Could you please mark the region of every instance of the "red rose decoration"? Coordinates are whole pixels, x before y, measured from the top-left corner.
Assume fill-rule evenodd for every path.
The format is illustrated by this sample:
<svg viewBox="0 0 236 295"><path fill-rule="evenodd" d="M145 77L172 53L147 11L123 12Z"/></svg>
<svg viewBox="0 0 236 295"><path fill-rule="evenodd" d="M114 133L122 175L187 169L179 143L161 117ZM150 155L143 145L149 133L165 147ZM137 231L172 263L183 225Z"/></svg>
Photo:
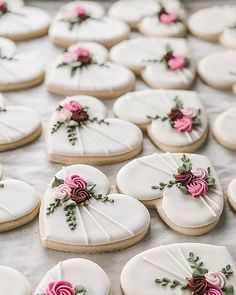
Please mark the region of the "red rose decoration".
<svg viewBox="0 0 236 295"><path fill-rule="evenodd" d="M172 109L170 113L169 112L168 117L172 120L170 121L175 121L182 118L183 116L182 112L180 110L176 109Z"/></svg>
<svg viewBox="0 0 236 295"><path fill-rule="evenodd" d="M72 115L71 119L77 122L83 122L88 120L89 118L89 117L86 111L82 110L76 110L78 111L74 111L72 114Z"/></svg>
<svg viewBox="0 0 236 295"><path fill-rule="evenodd" d="M5 14L7 11L7 5L5 1L4 0L0 0L0 10L1 14Z"/></svg>
<svg viewBox="0 0 236 295"><path fill-rule="evenodd" d="M182 184L186 186L187 185L191 183L194 178L195 180L195 176L190 172L185 172L175 175L175 179L177 182Z"/></svg>
<svg viewBox="0 0 236 295"><path fill-rule="evenodd" d="M76 188L72 190L71 193L70 197L71 199L72 200L77 203L81 203L89 199L90 199L90 194L86 189L80 188Z"/></svg>
<svg viewBox="0 0 236 295"><path fill-rule="evenodd" d="M196 277L198 278L193 278L190 280L189 280L187 284L191 292L195 293L199 295L204 295L208 290L211 286L211 284L206 281L205 277Z"/></svg>

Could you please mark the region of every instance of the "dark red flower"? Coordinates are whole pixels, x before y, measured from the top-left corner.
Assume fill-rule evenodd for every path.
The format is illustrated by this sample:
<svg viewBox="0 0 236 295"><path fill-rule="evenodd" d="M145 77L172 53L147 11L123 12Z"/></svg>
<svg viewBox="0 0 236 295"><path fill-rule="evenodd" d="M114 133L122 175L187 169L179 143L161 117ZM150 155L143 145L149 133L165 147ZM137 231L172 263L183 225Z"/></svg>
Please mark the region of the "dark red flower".
<svg viewBox="0 0 236 295"><path fill-rule="evenodd" d="M8 11L6 2L3 0L1 1L0 2L0 10L1 14L4 14Z"/></svg>
<svg viewBox="0 0 236 295"><path fill-rule="evenodd" d="M191 292L195 293L199 295L204 295L207 290L211 287L211 284L206 281L205 277L195 277L197 278L193 278L187 282L187 284Z"/></svg>
<svg viewBox="0 0 236 295"><path fill-rule="evenodd" d="M170 113L169 112L168 117L172 120L170 121L175 121L182 118L183 116L183 114L180 110L176 109L172 109Z"/></svg>
<svg viewBox="0 0 236 295"><path fill-rule="evenodd" d="M71 119L77 122L83 122L88 120L89 118L89 117L86 111L82 110L76 110L78 111L74 111L72 114L72 115Z"/></svg>
<svg viewBox="0 0 236 295"><path fill-rule="evenodd" d="M162 59L167 62L174 58L175 58L175 57L172 52L173 51L170 51L168 52L164 55Z"/></svg>
<svg viewBox="0 0 236 295"><path fill-rule="evenodd" d="M178 174L174 176L176 181L179 183L180 183L185 186L190 184L195 177L191 172L185 172Z"/></svg>
<svg viewBox="0 0 236 295"><path fill-rule="evenodd" d="M87 200L91 197L89 192L85 189L81 188L74 188L71 192L70 198L75 202L77 203L81 203Z"/></svg>

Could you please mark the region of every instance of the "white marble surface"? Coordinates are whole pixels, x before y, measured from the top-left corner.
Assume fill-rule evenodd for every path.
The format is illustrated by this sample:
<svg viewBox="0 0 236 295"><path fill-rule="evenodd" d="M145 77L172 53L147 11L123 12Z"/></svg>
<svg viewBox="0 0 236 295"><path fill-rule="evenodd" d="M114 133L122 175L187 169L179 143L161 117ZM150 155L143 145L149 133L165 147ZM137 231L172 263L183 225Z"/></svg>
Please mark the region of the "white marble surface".
<svg viewBox="0 0 236 295"><path fill-rule="evenodd" d="M11 266L23 273L29 280L34 289L49 268L55 265L58 261L78 256L90 259L102 266L109 276L112 282L113 294L120 295L119 284L119 277L121 269L130 258L141 251L163 244L178 242L203 242L227 246L236 260L236 238L235 234L236 222L235 214L227 205L219 224L211 233L198 237L187 237L176 233L169 229L161 220L155 211L151 212L151 226L148 234L143 241L128 249L112 253L93 255L75 255L48 250L42 248L39 236L38 223L37 219L33 222L18 229L5 233L0 234L0 264ZM45 151L44 132L40 139L29 145L13 151L5 152L0 154L0 161L8 172L9 176L25 181L34 186L40 193L42 198L47 185L54 173L60 169L61 165L50 163L47 159ZM5 95L9 103L30 107L39 113L45 127L52 112L58 104L60 97L48 94L44 84L32 89L22 91L5 93ZM225 190L231 179L236 176L236 152L230 151L217 144L210 133L209 139L199 152L209 157L215 166ZM193 88L197 90L206 106L211 124L219 113L236 105L236 97L230 92L218 91L204 85L198 78ZM19 50L34 55L43 61L46 67L60 50L52 46L47 37L26 42L18 43ZM224 49L220 46L189 37L189 43L197 60L209 53ZM186 7L191 11L217 3L222 4L235 2L236 1L218 0L214 1L204 0L200 1L192 0L185 0ZM28 1L33 5L44 8L54 14L62 2L56 1ZM115 182L115 175L124 163L99 167L103 172L108 175L114 188ZM147 155L153 152L160 152L145 136L143 155ZM147 87L139 80L135 89L141 89ZM112 106L114 101L107 101L106 104L112 115ZM110 5L108 0L105 5Z"/></svg>

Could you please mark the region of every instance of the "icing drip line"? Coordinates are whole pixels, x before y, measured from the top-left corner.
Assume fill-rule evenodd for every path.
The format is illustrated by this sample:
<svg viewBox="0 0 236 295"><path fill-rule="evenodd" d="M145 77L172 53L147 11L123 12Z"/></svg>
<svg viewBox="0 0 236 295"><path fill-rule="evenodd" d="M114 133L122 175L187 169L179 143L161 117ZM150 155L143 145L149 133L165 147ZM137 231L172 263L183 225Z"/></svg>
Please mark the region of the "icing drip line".
<svg viewBox="0 0 236 295"><path fill-rule="evenodd" d="M86 132L87 130L87 132L97 143L104 151L107 156L111 155L110 154L109 150L103 145L103 144L92 131L88 130L90 129L88 128L84 125L82 127Z"/></svg>
<svg viewBox="0 0 236 295"><path fill-rule="evenodd" d="M136 161L145 166L153 169L156 170L160 171L169 175L174 176L172 175L174 174L169 171L165 170L165 169L154 166L151 164L147 163L140 159L136 159Z"/></svg>
<svg viewBox="0 0 236 295"><path fill-rule="evenodd" d="M167 166L174 171L173 172L173 173L177 173L176 172L175 166L174 168L168 161L164 159L165 158L156 153L152 154L159 159L161 161Z"/></svg>
<svg viewBox="0 0 236 295"><path fill-rule="evenodd" d="M10 215L11 217L16 218L17 218L17 216L14 212L10 210L5 206L2 204L0 204L0 209L4 210L4 211Z"/></svg>
<svg viewBox="0 0 236 295"><path fill-rule="evenodd" d="M83 146L82 137L79 130L79 126L78 128L77 126L76 131L78 142L77 142L80 148L80 153L82 157L84 154L84 150Z"/></svg>
<svg viewBox="0 0 236 295"><path fill-rule="evenodd" d="M134 149L133 148L133 147L125 143L110 135L109 135L102 131L91 125L89 125L89 129L90 128L94 130L108 138L126 147L130 150Z"/></svg>
<svg viewBox="0 0 236 295"><path fill-rule="evenodd" d="M58 274L59 280L62 280L62 262L59 262L58 265Z"/></svg>
<svg viewBox="0 0 236 295"><path fill-rule="evenodd" d="M83 207L82 207L85 211L90 217L94 222L100 229L105 235L108 241L111 241L112 240L109 234L104 228L92 214L85 206Z"/></svg>
<svg viewBox="0 0 236 295"><path fill-rule="evenodd" d="M131 98L131 103L135 100L144 105L151 108L151 111L155 110L155 112L159 112L160 110L160 108L156 108L158 107L156 105L152 105L151 103L144 101L140 98L136 97L138 98ZM165 111L161 110L164 114L165 114Z"/></svg>
<svg viewBox="0 0 236 295"><path fill-rule="evenodd" d="M47 274L47 276L49 276L51 281L55 281L55 280L52 274L50 274L52 273L48 271Z"/></svg>
<svg viewBox="0 0 236 295"><path fill-rule="evenodd" d="M172 102L171 102L169 97L166 92L166 91L163 90L165 89L160 89L159 93L160 91L162 98L163 96L164 101L165 101L171 110L172 107Z"/></svg>
<svg viewBox="0 0 236 295"><path fill-rule="evenodd" d="M187 84L189 81L189 79L186 73L185 71L184 73L184 69L182 70L176 70L177 75L182 79L180 80L184 80L182 81Z"/></svg>
<svg viewBox="0 0 236 295"><path fill-rule="evenodd" d="M197 140L200 136L199 134L198 131L193 129L192 132L196 138Z"/></svg>
<svg viewBox="0 0 236 295"><path fill-rule="evenodd" d="M216 194L219 194L217 195L222 196L222 192L218 190L211 188L209 189Z"/></svg>
<svg viewBox="0 0 236 295"><path fill-rule="evenodd" d="M207 208L208 208L211 213L213 217L217 217L217 215L214 211L206 201L207 200L203 199L205 198L200 196L200 198L202 202L206 207Z"/></svg>
<svg viewBox="0 0 236 295"><path fill-rule="evenodd" d="M63 166L62 169L62 171L65 175L65 177L69 177L68 170L66 166Z"/></svg>
<svg viewBox="0 0 236 295"><path fill-rule="evenodd" d="M186 265L180 262L170 251L170 250L165 247L161 246L161 247L172 260L184 271L187 276L191 276L192 275L192 271L191 273L188 268L186 270Z"/></svg>
<svg viewBox="0 0 236 295"><path fill-rule="evenodd" d="M13 130L19 132L17 133L25 134L25 132L19 129L14 126L12 126L7 123L0 121L0 124L4 125L9 128Z"/></svg>
<svg viewBox="0 0 236 295"><path fill-rule="evenodd" d="M175 272L164 266L156 262L155 262L148 258L144 256L142 256L142 259L146 262L154 266L159 268L159 269L163 270L179 279L180 280L184 283L185 283L185 277L180 275L176 272Z"/></svg>
<svg viewBox="0 0 236 295"><path fill-rule="evenodd" d="M155 54L157 53L155 52L150 51L146 48L144 48L139 45L138 47L136 43L136 45L130 44L129 46L131 47L131 51L133 46L133 50L134 49L141 52L141 53L145 53L151 58L156 59L161 58Z"/></svg>
<svg viewBox="0 0 236 295"><path fill-rule="evenodd" d="M176 170L177 168L178 170L178 165L174 158L171 154L170 152L166 152L166 154L173 164L174 164Z"/></svg>
<svg viewBox="0 0 236 295"><path fill-rule="evenodd" d="M175 248L176 248L182 259L182 260L188 269L191 274L192 274L192 270L189 264L187 263L186 258L185 258L183 253L179 245L176 244Z"/></svg>
<svg viewBox="0 0 236 295"><path fill-rule="evenodd" d="M110 221L114 224L125 230L131 237L134 236L134 232L125 226L120 223L110 216L93 206L94 205L89 204L88 207L89 207L95 211L99 214L104 217Z"/></svg>
<svg viewBox="0 0 236 295"><path fill-rule="evenodd" d="M0 130L0 134L6 141L10 142L11 140L12 139L7 136L1 131Z"/></svg>
<svg viewBox="0 0 236 295"><path fill-rule="evenodd" d="M189 132L186 132L184 133L189 143L192 143L193 141L193 140Z"/></svg>
<svg viewBox="0 0 236 295"><path fill-rule="evenodd" d="M104 82L98 75L92 72L93 68L94 70L96 65L99 68L101 68L101 66L97 64L97 65L95 64L93 65L88 68L87 69L87 70L91 76L97 80L99 84L103 87L104 85L105 84L109 92L112 93L114 92L114 89L105 83ZM93 80L94 82L94 79ZM96 91L96 88L95 89Z"/></svg>
<svg viewBox="0 0 236 295"><path fill-rule="evenodd" d="M81 226L83 232L86 245L90 244L89 243L89 241L87 233L85 227L82 217L82 216L81 214L78 206L76 206L76 208L79 218Z"/></svg>
<svg viewBox="0 0 236 295"><path fill-rule="evenodd" d="M209 197L210 196L205 195L205 197L209 202L210 203L214 206L215 206L215 209L216 207L219 211L220 208L218 204Z"/></svg>

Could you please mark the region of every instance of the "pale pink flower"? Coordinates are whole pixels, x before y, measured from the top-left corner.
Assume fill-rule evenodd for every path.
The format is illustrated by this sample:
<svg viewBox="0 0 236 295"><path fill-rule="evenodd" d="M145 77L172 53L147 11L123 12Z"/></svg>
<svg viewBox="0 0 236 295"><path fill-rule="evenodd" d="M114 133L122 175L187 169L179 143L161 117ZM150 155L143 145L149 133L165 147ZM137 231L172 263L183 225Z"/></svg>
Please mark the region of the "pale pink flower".
<svg viewBox="0 0 236 295"><path fill-rule="evenodd" d="M190 107L182 109L181 110L182 114L187 117L192 118L196 117L198 115L199 111L198 109Z"/></svg>
<svg viewBox="0 0 236 295"><path fill-rule="evenodd" d="M181 70L185 68L186 66L186 58L182 56L178 56L171 58L168 62L168 66L169 66L171 70Z"/></svg>
<svg viewBox="0 0 236 295"><path fill-rule="evenodd" d="M161 14L160 17L160 22L164 24L168 24L166 25L174 23L178 20L178 15L176 13L172 12L168 13L170 12L165 12Z"/></svg>
<svg viewBox="0 0 236 295"><path fill-rule="evenodd" d="M62 184L58 186L53 189L53 197L56 199L69 199L70 197L71 189L68 185L64 184Z"/></svg>
<svg viewBox="0 0 236 295"><path fill-rule="evenodd" d="M204 169L200 167L194 167L191 171L193 175L197 177L197 178L201 178L204 179L208 177L208 172Z"/></svg>
<svg viewBox="0 0 236 295"><path fill-rule="evenodd" d="M71 116L72 116L72 112L68 110L69 109L63 107L59 112L58 115L58 121L62 123L63 123L70 120Z"/></svg>
<svg viewBox="0 0 236 295"><path fill-rule="evenodd" d="M221 272L207 272L209 273L205 274L206 281L215 286L217 286L222 289L226 286L227 279L225 275Z"/></svg>

